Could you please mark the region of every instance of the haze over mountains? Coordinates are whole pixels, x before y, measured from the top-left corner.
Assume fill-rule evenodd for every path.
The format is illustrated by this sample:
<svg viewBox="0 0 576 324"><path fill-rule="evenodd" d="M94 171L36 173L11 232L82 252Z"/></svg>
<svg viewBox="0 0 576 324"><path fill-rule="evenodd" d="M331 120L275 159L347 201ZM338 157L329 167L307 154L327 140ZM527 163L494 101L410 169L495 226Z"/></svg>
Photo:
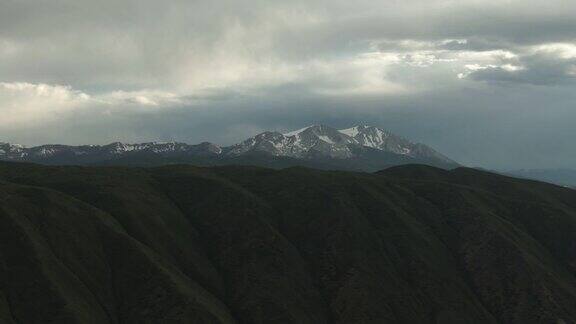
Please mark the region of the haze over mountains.
<svg viewBox="0 0 576 324"><path fill-rule="evenodd" d="M505 172L508 174L517 177L542 181L553 183L560 185L576 188L576 169L523 169L521 170L516 170Z"/></svg>
<svg viewBox="0 0 576 324"><path fill-rule="evenodd" d="M109 164L140 165L158 165L174 163L194 163L202 165L247 164L275 167L283 167L300 165L326 169L335 169L373 171L396 165L421 163L446 168L457 167L457 163L426 145L412 142L383 129L372 126L357 126L340 130L325 125L314 125L302 129L284 134L277 132L264 132L232 146L223 147L210 143L191 145L183 143L148 143L134 144L114 143L102 146L94 145L75 146L57 145L45 145L29 148L7 143L0 144L0 159L11 161L23 161L47 164L81 164L86 165Z"/></svg>

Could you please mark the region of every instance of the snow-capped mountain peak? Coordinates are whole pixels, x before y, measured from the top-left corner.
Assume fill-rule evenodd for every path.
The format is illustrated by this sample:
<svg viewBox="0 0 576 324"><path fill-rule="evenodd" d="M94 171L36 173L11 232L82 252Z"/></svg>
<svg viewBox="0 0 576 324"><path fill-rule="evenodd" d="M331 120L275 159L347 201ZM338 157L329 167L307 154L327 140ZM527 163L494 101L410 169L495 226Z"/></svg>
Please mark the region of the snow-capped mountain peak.
<svg viewBox="0 0 576 324"><path fill-rule="evenodd" d="M401 154L410 154L415 143L399 136L395 135L388 131L377 127L372 126L362 125L340 130L342 133L352 137L359 145L376 149Z"/></svg>
<svg viewBox="0 0 576 324"><path fill-rule="evenodd" d="M227 150L227 154L235 156L244 154L250 152L266 153L275 156L297 156L301 153L299 144L298 146L299 139L296 134L291 136L287 136L278 132L268 132L270 131L261 133L242 142L232 146Z"/></svg>
<svg viewBox="0 0 576 324"><path fill-rule="evenodd" d="M263 132L232 146L221 147L207 142L195 145L175 142L153 142L134 144L117 142L106 145L86 145L78 146L56 145L45 145L29 148L0 142L0 160L25 161L58 164L92 164L107 161L121 160L141 162L149 161L185 161L189 158L210 161L214 160L235 161L235 157L242 156L250 157L252 153L272 157L283 157L306 160L310 162L332 165L348 164L354 167L361 165L368 169L372 168L409 163L420 163L447 166L454 166L458 164L425 145L415 143L376 126L360 125L340 130L326 125L312 125L291 132L283 133L272 131Z"/></svg>
<svg viewBox="0 0 576 324"><path fill-rule="evenodd" d="M359 125L344 129L339 130L325 125L312 125L294 131L281 134L275 133L279 136L282 135L282 143L275 144L283 149L277 149L275 155L284 155L296 157L314 157L323 156L333 158L346 158L355 157L358 151L369 149L417 158L427 159L429 158L438 159L448 163L454 163L454 162L425 145L416 143L383 129L374 126L366 125ZM282 152L291 152L288 154L282 154Z"/></svg>
<svg viewBox="0 0 576 324"><path fill-rule="evenodd" d="M403 155L413 155L415 144L388 131L373 126L363 125L340 130L324 125L312 125L300 129L282 134L277 132L264 132L234 146L227 153L231 155L239 155L248 152L261 152L268 153L274 156L285 156L299 158L321 157L336 158L350 158L355 156L354 152L367 147L373 149Z"/></svg>
<svg viewBox="0 0 576 324"><path fill-rule="evenodd" d="M277 132L264 132L233 146L228 153L230 155L238 155L250 152L259 152L266 153L276 156L284 156L296 158L309 158L316 157L339 158L348 158L353 156L350 148L346 146L354 143L354 140L348 136L331 127L323 125L313 125L290 132L282 134Z"/></svg>
<svg viewBox="0 0 576 324"><path fill-rule="evenodd" d="M362 131L368 128L370 128L373 126L361 125L357 125L359 126L354 126L350 128L344 129L342 129L338 130L342 133L347 135L351 137L355 137L357 135Z"/></svg>

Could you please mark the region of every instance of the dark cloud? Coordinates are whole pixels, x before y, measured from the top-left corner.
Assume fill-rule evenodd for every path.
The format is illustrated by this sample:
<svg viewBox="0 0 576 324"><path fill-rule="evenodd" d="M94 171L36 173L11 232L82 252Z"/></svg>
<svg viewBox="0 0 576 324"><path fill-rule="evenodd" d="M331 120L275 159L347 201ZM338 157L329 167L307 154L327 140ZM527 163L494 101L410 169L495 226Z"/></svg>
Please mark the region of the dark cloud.
<svg viewBox="0 0 576 324"><path fill-rule="evenodd" d="M358 123L376 124L413 139L428 143L461 162L486 167L518 168L529 167L573 167L576 163L574 123L576 119L574 80L576 76L576 2L569 0L516 0L503 2L434 0L385 1L302 0L290 1L120 0L85 1L81 0L9 0L0 2L0 122L0 141L40 144L49 142L74 143L103 143L117 140L128 141L173 140L196 142L207 140L227 145L265 129L289 130L320 122L343 128Z"/></svg>

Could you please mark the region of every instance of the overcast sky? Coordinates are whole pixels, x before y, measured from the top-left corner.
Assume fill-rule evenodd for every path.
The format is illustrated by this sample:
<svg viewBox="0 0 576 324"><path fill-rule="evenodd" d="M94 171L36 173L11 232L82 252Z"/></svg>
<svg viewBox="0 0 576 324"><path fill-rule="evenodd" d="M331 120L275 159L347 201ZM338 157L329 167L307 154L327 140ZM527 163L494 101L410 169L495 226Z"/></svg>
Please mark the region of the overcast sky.
<svg viewBox="0 0 576 324"><path fill-rule="evenodd" d="M0 141L32 145L50 143L77 144L100 144L119 140L129 142L156 141L213 142L224 146L266 130L286 131L317 123L346 128L359 123L378 126L431 146L461 163L490 168L576 168L576 1L572 0L481 0L400 0L396 1L338 0L251 1L231 0L0 0Z"/></svg>

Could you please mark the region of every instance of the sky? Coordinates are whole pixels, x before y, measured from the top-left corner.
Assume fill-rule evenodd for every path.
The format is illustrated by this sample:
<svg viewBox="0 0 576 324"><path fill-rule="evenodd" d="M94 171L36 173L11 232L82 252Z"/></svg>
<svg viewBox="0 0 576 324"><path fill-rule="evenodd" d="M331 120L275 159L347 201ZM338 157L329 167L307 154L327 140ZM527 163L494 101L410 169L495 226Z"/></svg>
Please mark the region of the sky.
<svg viewBox="0 0 576 324"><path fill-rule="evenodd" d="M340 129L360 124L374 125L428 145L463 164L495 169L542 168L576 168L576 0L535 0L394 0L384 1L304 0L282 1L246 0L0 0L0 142L34 145L51 143L74 144L102 144L112 142L178 141L192 143L207 141L222 145L235 143L265 130L287 131L313 124L326 124Z"/></svg>

